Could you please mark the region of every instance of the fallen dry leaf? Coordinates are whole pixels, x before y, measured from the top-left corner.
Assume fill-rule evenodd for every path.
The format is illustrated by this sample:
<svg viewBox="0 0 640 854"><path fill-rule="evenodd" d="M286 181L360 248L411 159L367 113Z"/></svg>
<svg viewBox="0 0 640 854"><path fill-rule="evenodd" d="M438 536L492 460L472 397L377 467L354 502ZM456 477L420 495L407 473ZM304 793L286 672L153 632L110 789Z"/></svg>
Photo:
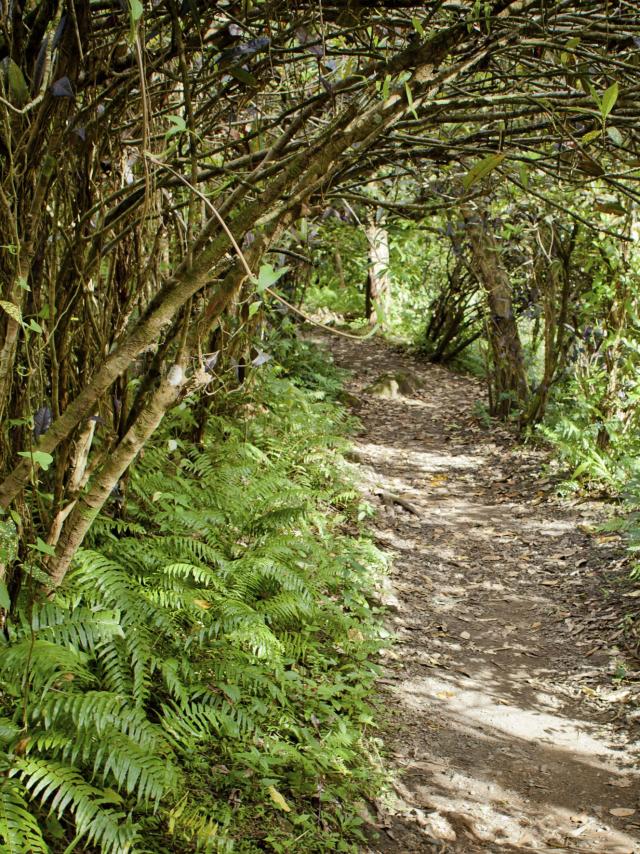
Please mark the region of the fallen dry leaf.
<svg viewBox="0 0 640 854"><path fill-rule="evenodd" d="M617 817L629 817L635 814L637 810L630 808L613 808L609 809L609 813Z"/></svg>

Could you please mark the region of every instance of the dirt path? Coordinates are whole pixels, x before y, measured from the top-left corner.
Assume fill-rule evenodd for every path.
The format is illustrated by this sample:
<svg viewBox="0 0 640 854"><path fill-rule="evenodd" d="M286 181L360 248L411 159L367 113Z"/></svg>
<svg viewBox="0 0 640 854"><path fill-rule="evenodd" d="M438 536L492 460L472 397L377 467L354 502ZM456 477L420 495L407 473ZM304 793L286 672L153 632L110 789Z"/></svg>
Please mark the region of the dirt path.
<svg viewBox="0 0 640 854"><path fill-rule="evenodd" d="M639 602L630 597L618 540L591 532L599 508L561 503L541 473L545 454L519 448L506 431L482 425L477 408L484 395L476 382L433 366L421 365L374 342L358 343L333 338L330 343L336 362L355 372L349 385L363 429L355 450L373 502L380 507L376 527L379 544L393 554L393 571L385 598L397 644L388 654L382 688L389 713L388 755L396 773L395 798L371 813L379 835L369 852L426 852L573 851L640 854L640 774L634 729L639 719L640 675L625 655L620 619ZM381 399L362 390L384 372L402 370L421 380L420 390L394 399ZM409 502L402 506L380 493L380 489ZM625 668L627 679L615 682L611 675Z"/></svg>

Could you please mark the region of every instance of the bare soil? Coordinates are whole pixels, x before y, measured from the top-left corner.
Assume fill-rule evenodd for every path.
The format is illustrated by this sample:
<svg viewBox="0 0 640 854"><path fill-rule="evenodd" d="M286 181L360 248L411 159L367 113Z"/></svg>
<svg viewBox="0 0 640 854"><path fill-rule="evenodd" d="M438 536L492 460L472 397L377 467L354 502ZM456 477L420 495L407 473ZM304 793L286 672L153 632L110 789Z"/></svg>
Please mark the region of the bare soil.
<svg viewBox="0 0 640 854"><path fill-rule="evenodd" d="M607 514L604 505L559 499L556 482L546 474L547 450L523 446L508 429L482 417L483 388L477 381L413 359L375 340L359 342L323 337L338 364L351 370L350 401L363 426L355 450L364 490L379 508L375 525L378 544L393 555L393 568L381 594L397 642L384 658L386 672L379 684L387 716L386 753L393 779L387 799L369 807L370 854L403 854L425 852L573 851L630 854L640 853L640 780L638 730L640 719L640 666L630 647L628 627L640 600L634 597L621 540L596 528ZM381 374L409 372L420 388L387 400L364 392Z"/></svg>

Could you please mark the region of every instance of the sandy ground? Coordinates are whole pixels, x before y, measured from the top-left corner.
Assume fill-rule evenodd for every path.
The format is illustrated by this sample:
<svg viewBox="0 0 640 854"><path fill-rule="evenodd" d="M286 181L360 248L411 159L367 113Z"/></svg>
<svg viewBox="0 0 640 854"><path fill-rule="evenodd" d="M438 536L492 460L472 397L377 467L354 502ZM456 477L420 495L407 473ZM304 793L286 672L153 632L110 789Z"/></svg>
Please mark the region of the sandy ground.
<svg viewBox="0 0 640 854"><path fill-rule="evenodd" d="M640 673L621 625L624 616L638 610L619 538L594 531L603 508L559 499L553 481L545 476L546 452L520 447L506 429L478 417L484 392L475 380L418 362L375 341L360 343L332 337L327 341L338 364L351 369L351 403L363 426L354 450L364 490L379 508L375 525L378 544L393 555L393 569L381 597L388 606L388 623L398 640L385 657L386 674L379 684L387 714L387 756L394 778L388 799L370 807L371 854L422 852L572 851L640 854L640 772L637 737L640 702ZM386 371L405 371L421 385L417 390L388 400L365 392L367 386Z"/></svg>

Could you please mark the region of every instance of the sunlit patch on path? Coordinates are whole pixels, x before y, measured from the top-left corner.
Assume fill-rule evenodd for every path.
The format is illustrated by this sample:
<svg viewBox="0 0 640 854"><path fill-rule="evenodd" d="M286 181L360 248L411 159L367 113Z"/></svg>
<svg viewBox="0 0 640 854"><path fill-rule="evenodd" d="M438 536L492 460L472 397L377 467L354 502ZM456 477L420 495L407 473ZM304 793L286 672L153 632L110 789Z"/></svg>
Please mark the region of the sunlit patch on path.
<svg viewBox="0 0 640 854"><path fill-rule="evenodd" d="M553 497L542 475L543 453L518 448L504 430L479 425L473 407L483 394L476 382L434 366L420 365L371 341L361 344L343 340L329 342L337 362L355 372L349 385L363 429L354 450L364 490L380 508L375 525L378 542L394 556L391 579L380 596L389 608L388 622L398 641L385 657L386 671L381 684L389 720L386 750L396 778L389 799L370 808L371 840L369 852L403 854L424 852L579 851L606 854L640 853L640 775L637 749L627 725L634 691L614 683L611 676L623 660L628 674L635 666L614 643L622 610L607 608L602 589L619 563L616 542L602 548L583 530L598 508L570 508ZM381 400L362 391L388 369L413 371L421 386L412 396ZM610 617L610 624L599 622L600 602Z"/></svg>

